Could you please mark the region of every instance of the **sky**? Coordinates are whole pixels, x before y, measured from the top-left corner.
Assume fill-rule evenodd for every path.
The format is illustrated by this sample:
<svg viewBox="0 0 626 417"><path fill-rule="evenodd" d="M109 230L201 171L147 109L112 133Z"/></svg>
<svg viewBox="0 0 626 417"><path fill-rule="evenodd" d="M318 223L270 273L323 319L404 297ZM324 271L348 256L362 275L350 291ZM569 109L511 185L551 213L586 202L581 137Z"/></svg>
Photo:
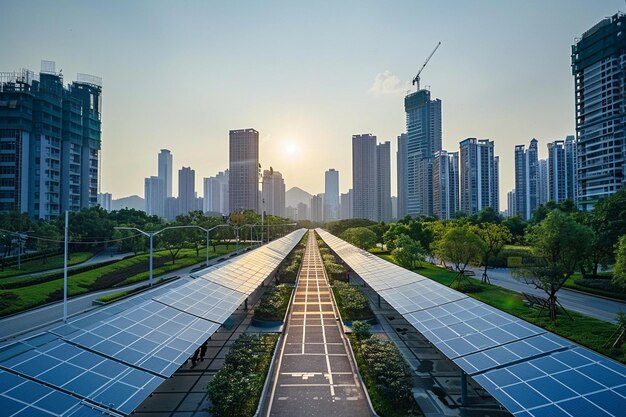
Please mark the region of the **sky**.
<svg viewBox="0 0 626 417"><path fill-rule="evenodd" d="M55 61L57 70L62 70L66 84L76 79L76 72L103 77L102 112L101 192L111 192L114 199L135 194L144 196L144 178L157 174L157 154L163 147L173 152L174 170L191 166L196 172L196 191L202 196L202 179L228 168L228 130L253 127L260 132L260 164L283 173L287 188L297 186L311 193L324 192L324 172L331 168L339 170L341 193L352 187L351 135L369 133L392 144L392 195L396 195L396 137L405 130L404 95L412 89L411 81L439 40L442 44L420 76L422 86L429 86L432 97L442 99L443 148L457 152L461 140L470 137L493 139L500 162L500 209L506 209L506 193L514 187L514 146L538 138L541 158L547 157L546 143L575 133L573 80L570 64L571 45L576 37L604 18L626 8L623 0L349 1L64 1L0 1L0 72L27 68L39 72L41 59ZM178 174L174 173L174 191L176 195Z"/></svg>

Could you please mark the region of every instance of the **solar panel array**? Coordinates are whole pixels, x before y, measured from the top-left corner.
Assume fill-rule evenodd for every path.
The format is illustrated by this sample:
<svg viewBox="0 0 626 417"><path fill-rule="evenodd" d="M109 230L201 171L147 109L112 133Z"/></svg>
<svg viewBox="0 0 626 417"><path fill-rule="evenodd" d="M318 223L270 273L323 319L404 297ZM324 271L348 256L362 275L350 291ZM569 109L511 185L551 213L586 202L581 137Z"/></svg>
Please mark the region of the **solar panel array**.
<svg viewBox="0 0 626 417"><path fill-rule="evenodd" d="M626 366L616 362L536 326L415 273L388 262L356 247L321 229L316 229L318 233L328 246L357 274L435 346L517 417L623 416L626 408Z"/></svg>
<svg viewBox="0 0 626 417"><path fill-rule="evenodd" d="M192 280L182 280L164 288L158 288L99 310L94 313L35 336L0 348L0 415L13 417L53 416L74 417L119 416L128 415L185 362L201 344L211 336L252 292L274 272L281 262L302 238L306 230L301 229L243 255L202 271Z"/></svg>

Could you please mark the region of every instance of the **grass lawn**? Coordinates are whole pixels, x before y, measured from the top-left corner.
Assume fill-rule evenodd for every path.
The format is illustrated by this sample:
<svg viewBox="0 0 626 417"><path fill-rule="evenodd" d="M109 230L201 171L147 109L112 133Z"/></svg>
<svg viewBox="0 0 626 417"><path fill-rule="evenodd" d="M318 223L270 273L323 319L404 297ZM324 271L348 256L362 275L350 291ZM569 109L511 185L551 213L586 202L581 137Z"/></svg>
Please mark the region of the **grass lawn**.
<svg viewBox="0 0 626 417"><path fill-rule="evenodd" d="M619 349L613 349L604 346L617 329L616 325L586 316L575 312L569 311L574 320L570 320L562 311L558 316L556 325L551 323L546 311L542 312L541 317L537 318L538 310L526 306L523 302L523 297L517 293L497 286L481 284L479 280L473 280L474 285L481 287L482 291L468 294L470 296L485 303L532 323L621 362L626 364L626 346ZM422 268L417 268L415 272L448 286L456 274L430 264L424 263ZM378 254L382 258L395 263L392 256L387 254Z"/></svg>
<svg viewBox="0 0 626 417"><path fill-rule="evenodd" d="M20 275L26 275L47 270L54 269L63 268L64 264L64 254L60 254L48 257L46 263L43 262L43 259L39 259L21 263L21 269L17 269L17 265L5 268L3 271L0 271L0 279ZM86 261L95 255L91 252L76 252L71 254L68 260L68 265L75 265Z"/></svg>
<svg viewBox="0 0 626 417"><path fill-rule="evenodd" d="M116 286L122 286L148 279L147 263L150 255L139 255L118 262L68 277L68 296L71 297L92 291L100 279L107 276L118 275L122 277ZM11 314L51 302L62 298L63 284L63 278L21 288L6 290L0 290L0 316ZM203 247L197 257L195 249L184 249L179 252L175 265L171 263L169 251L159 251L154 253L153 261L155 266L153 270L153 277L157 277L171 271L195 264L204 262L206 253ZM210 259L236 250L234 245L229 245L228 251L225 246L219 245L216 253L211 246L209 252ZM141 271L126 277L122 275L135 269L141 269Z"/></svg>

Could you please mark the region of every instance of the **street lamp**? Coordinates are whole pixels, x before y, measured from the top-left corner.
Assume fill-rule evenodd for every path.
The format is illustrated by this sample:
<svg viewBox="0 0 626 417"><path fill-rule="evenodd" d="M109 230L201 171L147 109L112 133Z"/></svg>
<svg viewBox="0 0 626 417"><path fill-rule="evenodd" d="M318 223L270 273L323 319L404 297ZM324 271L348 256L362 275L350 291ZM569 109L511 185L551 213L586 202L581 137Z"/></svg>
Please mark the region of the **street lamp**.
<svg viewBox="0 0 626 417"><path fill-rule="evenodd" d="M203 228L205 227L195 225L190 227L196 227L206 232L206 265L208 268L209 256L209 237L210 231L220 227L228 227L231 225L227 224L220 224L209 229Z"/></svg>
<svg viewBox="0 0 626 417"><path fill-rule="evenodd" d="M147 232L135 227L115 227L115 229L122 230L134 230L140 233L149 238L149 286L152 286L153 278L153 237L167 230L173 229L190 228L200 227L199 226L191 225L186 225L184 226L172 226L166 227L160 230L152 232Z"/></svg>

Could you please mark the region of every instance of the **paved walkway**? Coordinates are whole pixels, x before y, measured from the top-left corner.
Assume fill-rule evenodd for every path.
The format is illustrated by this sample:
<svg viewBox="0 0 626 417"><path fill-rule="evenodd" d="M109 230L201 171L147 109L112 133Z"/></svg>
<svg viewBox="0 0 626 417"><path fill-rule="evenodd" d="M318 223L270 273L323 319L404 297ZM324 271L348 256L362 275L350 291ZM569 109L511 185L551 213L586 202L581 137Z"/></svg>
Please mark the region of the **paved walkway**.
<svg viewBox="0 0 626 417"><path fill-rule="evenodd" d="M355 372L352 356L345 341L341 324L337 319L338 315L332 299L314 232L310 231L307 245L297 285L295 298L291 308L285 332L285 341L279 354L278 363L264 416L371 416L363 388Z"/></svg>

